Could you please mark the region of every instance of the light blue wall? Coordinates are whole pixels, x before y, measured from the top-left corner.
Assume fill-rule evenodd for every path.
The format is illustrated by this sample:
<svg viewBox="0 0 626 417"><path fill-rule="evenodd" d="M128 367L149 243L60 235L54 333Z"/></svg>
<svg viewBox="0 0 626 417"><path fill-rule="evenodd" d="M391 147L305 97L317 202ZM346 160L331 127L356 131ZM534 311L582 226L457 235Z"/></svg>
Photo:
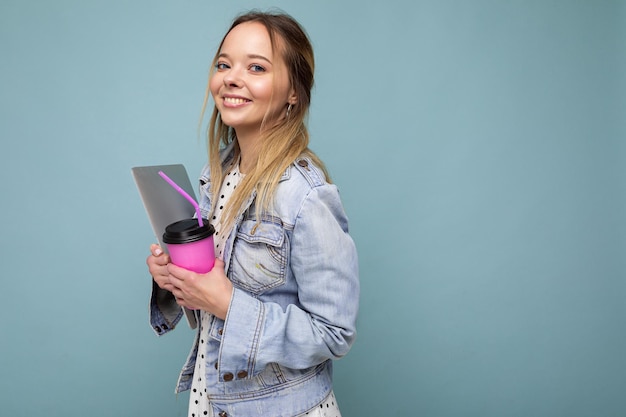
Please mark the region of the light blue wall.
<svg viewBox="0 0 626 417"><path fill-rule="evenodd" d="M336 391L345 417L376 416L482 417L489 416L626 416L626 198L626 7L623 1L275 1L68 1L0 0L0 166L2 198L0 337L0 414L4 416L186 416L187 396L173 394L174 382L191 343L192 332L184 327L158 340L146 322L150 281L143 263L153 237L130 175L130 166L182 162L194 176L206 158L196 128L209 63L215 47L234 14L252 7L279 6L297 17L309 31L317 52L317 83L310 122L314 148L326 160L341 191L361 257L362 298L359 338L351 354L336 365Z"/></svg>

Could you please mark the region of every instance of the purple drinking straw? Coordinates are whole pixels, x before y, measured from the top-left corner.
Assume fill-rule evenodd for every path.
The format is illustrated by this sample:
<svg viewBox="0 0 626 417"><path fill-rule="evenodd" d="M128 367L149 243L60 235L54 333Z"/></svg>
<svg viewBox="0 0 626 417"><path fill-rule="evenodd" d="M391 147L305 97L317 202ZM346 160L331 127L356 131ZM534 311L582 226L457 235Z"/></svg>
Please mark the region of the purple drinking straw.
<svg viewBox="0 0 626 417"><path fill-rule="evenodd" d="M164 173L160 171L157 173L176 190L180 194L186 199L194 206L196 213L199 226L201 227L203 226L203 222L199 205L193 198L178 185Z"/></svg>

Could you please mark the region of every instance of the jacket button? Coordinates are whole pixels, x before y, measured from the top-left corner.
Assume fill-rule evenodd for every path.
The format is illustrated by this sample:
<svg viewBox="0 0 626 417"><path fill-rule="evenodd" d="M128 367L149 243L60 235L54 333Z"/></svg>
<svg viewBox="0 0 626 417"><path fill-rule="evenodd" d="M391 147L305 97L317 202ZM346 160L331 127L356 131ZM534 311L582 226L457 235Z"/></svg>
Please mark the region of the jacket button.
<svg viewBox="0 0 626 417"><path fill-rule="evenodd" d="M223 375L223 377L224 381L228 382L233 380L234 379L234 375L232 373L228 372Z"/></svg>
<svg viewBox="0 0 626 417"><path fill-rule="evenodd" d="M223 335L223 328L220 328L218 331L219 336L220 335Z"/></svg>
<svg viewBox="0 0 626 417"><path fill-rule="evenodd" d="M154 328L157 333L161 333L162 331L162 330L159 326L155 326Z"/></svg>
<svg viewBox="0 0 626 417"><path fill-rule="evenodd" d="M247 377L248 375L247 371L243 370L242 370L237 373L237 378L239 379L243 379Z"/></svg>
<svg viewBox="0 0 626 417"><path fill-rule="evenodd" d="M218 417L227 417L228 415L225 411L221 411L218 415L220 416Z"/></svg>
<svg viewBox="0 0 626 417"><path fill-rule="evenodd" d="M304 168L308 170L308 162L306 160L302 159L297 162L299 166Z"/></svg>

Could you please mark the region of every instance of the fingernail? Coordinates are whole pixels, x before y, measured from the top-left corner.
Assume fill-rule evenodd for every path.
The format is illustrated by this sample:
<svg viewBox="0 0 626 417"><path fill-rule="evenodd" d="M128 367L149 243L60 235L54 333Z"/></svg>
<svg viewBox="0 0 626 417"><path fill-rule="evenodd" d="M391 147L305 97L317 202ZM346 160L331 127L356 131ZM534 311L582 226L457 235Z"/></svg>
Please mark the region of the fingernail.
<svg viewBox="0 0 626 417"><path fill-rule="evenodd" d="M157 256L161 255L163 253L161 248L156 248L154 251L154 255Z"/></svg>

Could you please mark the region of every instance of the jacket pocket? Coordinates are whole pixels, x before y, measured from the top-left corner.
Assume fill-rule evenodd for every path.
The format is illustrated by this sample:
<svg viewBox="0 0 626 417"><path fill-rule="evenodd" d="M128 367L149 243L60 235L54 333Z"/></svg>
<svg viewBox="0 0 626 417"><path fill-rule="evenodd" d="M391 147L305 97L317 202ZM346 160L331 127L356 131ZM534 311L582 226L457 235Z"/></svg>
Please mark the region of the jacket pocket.
<svg viewBox="0 0 626 417"><path fill-rule="evenodd" d="M230 277L233 284L253 294L260 294L285 283L288 248L288 240L279 218L269 218L264 220L259 224L254 220L246 220L240 225L233 248L230 267L231 272Z"/></svg>

